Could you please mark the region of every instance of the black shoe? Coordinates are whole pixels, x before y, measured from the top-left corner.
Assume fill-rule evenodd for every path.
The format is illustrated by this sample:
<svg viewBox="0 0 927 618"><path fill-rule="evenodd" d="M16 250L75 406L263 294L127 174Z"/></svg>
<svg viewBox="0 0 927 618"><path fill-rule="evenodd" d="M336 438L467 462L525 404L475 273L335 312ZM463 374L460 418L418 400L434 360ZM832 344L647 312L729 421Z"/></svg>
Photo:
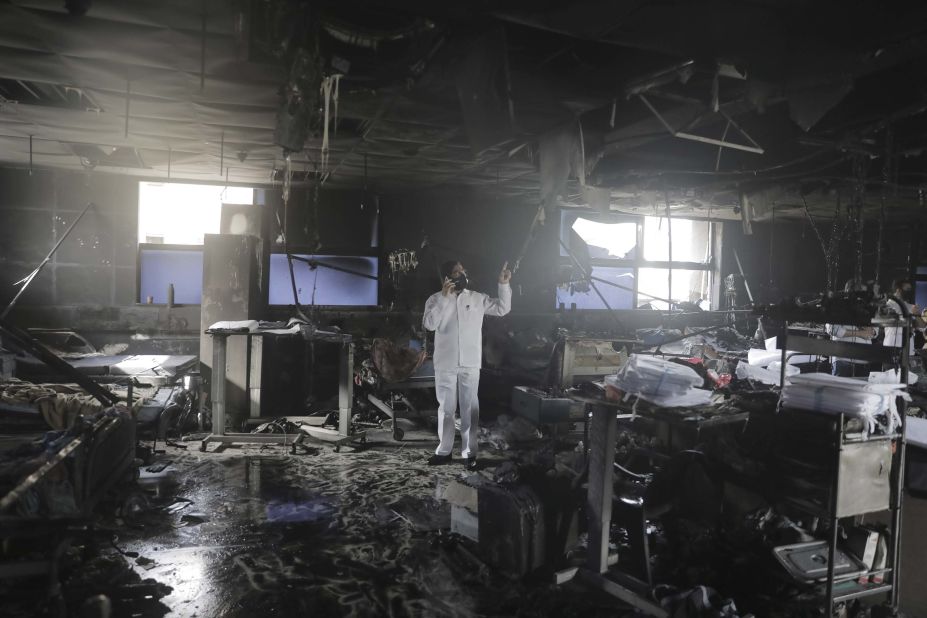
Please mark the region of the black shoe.
<svg viewBox="0 0 927 618"><path fill-rule="evenodd" d="M465 467L468 471L474 471L478 470L478 463L475 457L466 458Z"/></svg>
<svg viewBox="0 0 927 618"><path fill-rule="evenodd" d="M430 457L427 462L429 466L449 464L452 460L452 455L441 455L435 454Z"/></svg>

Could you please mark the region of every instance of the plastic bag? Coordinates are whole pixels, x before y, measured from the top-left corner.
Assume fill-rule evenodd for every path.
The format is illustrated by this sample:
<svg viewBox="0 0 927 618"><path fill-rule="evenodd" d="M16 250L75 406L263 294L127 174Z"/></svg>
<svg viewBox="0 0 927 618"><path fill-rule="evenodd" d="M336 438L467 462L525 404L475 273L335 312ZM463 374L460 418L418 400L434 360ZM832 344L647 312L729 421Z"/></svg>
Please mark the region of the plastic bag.
<svg viewBox="0 0 927 618"><path fill-rule="evenodd" d="M759 382L765 384L778 386L780 383L780 373L766 368L752 365L741 361L737 366L735 372L736 376L742 380L747 380Z"/></svg>

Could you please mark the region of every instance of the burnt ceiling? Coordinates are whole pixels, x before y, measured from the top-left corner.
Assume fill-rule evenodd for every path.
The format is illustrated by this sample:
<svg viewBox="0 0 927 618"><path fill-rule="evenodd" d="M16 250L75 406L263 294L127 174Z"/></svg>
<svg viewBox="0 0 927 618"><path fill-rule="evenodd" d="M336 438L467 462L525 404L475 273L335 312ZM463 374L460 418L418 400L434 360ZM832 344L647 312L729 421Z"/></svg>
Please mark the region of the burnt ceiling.
<svg viewBox="0 0 927 618"><path fill-rule="evenodd" d="M613 209L649 213L670 206L675 212L708 216L802 215L806 204L817 215L852 209L866 216L909 216L923 207L922 188L927 180L927 9L925 3L757 1L484 2L444 3L406 0L315 2L277 0L201 1L85 0L83 15L68 14L61 1L15 0L0 3L0 159L5 164L113 170L145 177L257 183L281 182L288 164L292 180L383 191L442 190L473 184L492 194L536 203L541 197L544 142L572 152L558 163L570 177L557 195L566 203L587 203L587 188L604 195Z"/></svg>

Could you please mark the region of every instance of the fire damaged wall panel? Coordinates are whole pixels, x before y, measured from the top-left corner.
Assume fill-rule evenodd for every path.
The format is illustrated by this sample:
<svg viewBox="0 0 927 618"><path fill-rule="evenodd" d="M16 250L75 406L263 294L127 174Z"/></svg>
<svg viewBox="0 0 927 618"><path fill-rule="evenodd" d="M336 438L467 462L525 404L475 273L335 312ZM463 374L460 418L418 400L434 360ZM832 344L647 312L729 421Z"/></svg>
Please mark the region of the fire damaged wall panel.
<svg viewBox="0 0 927 618"><path fill-rule="evenodd" d="M91 208L56 253L57 263L82 264L100 266L112 266L114 257L113 238L113 215L96 207ZM55 215L56 238L61 238L80 214L80 210L58 210Z"/></svg>
<svg viewBox="0 0 927 618"><path fill-rule="evenodd" d="M111 305L113 278L112 268L88 265L59 265L56 269L56 302L60 304L75 305Z"/></svg>
<svg viewBox="0 0 927 618"><path fill-rule="evenodd" d="M146 353L169 349L196 352L194 344L174 345L178 341L185 341L199 329L199 307L182 307L165 311L162 307L136 305L136 268L138 225L138 179L112 174L44 170L0 169L0 301L4 307L19 289L13 283L28 275L42 260L89 201L94 203L18 302L10 318L22 327L66 327L75 329L97 346L112 343L124 344L133 353ZM132 339L140 332L160 334Z"/></svg>
<svg viewBox="0 0 927 618"><path fill-rule="evenodd" d="M3 211L3 224L0 228L0 244L3 248L3 255L4 261L15 262L22 262L21 267L26 275L36 264L42 260L53 243L53 216L51 211L30 209L10 208Z"/></svg>

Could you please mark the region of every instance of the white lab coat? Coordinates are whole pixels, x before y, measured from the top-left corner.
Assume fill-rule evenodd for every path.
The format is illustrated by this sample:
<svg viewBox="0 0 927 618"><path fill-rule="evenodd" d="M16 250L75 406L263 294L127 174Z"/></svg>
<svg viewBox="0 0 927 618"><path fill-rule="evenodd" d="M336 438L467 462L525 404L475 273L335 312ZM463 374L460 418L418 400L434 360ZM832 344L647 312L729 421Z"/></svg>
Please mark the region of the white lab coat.
<svg viewBox="0 0 927 618"><path fill-rule="evenodd" d="M861 330L865 327L857 326L830 324L826 324L825 328L827 333L831 336L831 340L836 341L865 344L872 344L871 339L861 338L863 337L848 336L846 331L855 330ZM850 358L835 358L831 360L836 360L863 365L868 365L868 361Z"/></svg>
<svg viewBox="0 0 927 618"><path fill-rule="evenodd" d="M901 327L887 326L884 329L883 347L902 347L902 342L903 330ZM903 314L896 301L890 299L886 303L886 307L897 313L899 317ZM912 356L915 352L913 335L909 340L909 349ZM909 313L910 313L913 307L909 303L905 303ZM911 332L913 333L913 327Z"/></svg>
<svg viewBox="0 0 927 618"><path fill-rule="evenodd" d="M484 315L497 316L504 316L510 311L512 290L509 284L499 284L498 289L499 297L494 299L485 294L469 290L445 296L442 292L434 293L426 302L423 319L423 326L428 330L435 332L434 366L436 371L452 371L458 368L480 368L482 363L482 325Z"/></svg>
<svg viewBox="0 0 927 618"><path fill-rule="evenodd" d="M433 294L426 302L423 318L423 327L435 333L434 361L438 412L438 431L439 443L435 453L439 455L450 455L453 449L455 428L454 415L459 403L461 426L461 455L465 458L476 457L479 428L479 409L478 392L482 352L482 324L484 315L503 316L510 312L512 291L509 284L498 284L499 297L494 299L485 294L468 290L446 296L441 292Z"/></svg>

